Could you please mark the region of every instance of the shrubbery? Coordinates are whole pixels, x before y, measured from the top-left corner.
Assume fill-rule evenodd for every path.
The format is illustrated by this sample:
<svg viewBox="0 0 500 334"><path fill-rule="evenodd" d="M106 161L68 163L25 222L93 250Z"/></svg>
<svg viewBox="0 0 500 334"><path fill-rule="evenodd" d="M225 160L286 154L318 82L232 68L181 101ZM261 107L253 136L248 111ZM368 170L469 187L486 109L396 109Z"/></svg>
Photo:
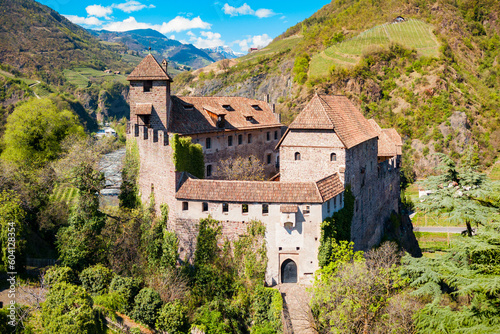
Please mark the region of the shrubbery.
<svg viewBox="0 0 500 334"><path fill-rule="evenodd" d="M115 276L111 281L109 289L110 293L115 293L123 297L125 302L123 309L118 311L131 312L133 305L135 296L139 293L140 289L140 282L136 279L128 277Z"/></svg>
<svg viewBox="0 0 500 334"><path fill-rule="evenodd" d="M188 310L187 306L178 301L173 302L164 304L159 313L156 323L156 328L160 330L168 332L170 334L183 333L187 332L189 327L187 313L188 315Z"/></svg>
<svg viewBox="0 0 500 334"><path fill-rule="evenodd" d="M152 327L155 325L158 313L162 305L162 302L160 296L157 292L150 288L144 288L136 295L134 303L134 307L131 313L132 318L137 321L141 322L147 325Z"/></svg>
<svg viewBox="0 0 500 334"><path fill-rule="evenodd" d="M98 295L106 293L113 277L112 271L100 264L87 268L81 272L80 276L80 280L84 288L90 293L94 295Z"/></svg>
<svg viewBox="0 0 500 334"><path fill-rule="evenodd" d="M64 266L56 266L58 265L52 267L47 270L44 276L44 283L49 286L52 286L58 283L71 283L73 284L77 282L77 277L75 273L71 268Z"/></svg>

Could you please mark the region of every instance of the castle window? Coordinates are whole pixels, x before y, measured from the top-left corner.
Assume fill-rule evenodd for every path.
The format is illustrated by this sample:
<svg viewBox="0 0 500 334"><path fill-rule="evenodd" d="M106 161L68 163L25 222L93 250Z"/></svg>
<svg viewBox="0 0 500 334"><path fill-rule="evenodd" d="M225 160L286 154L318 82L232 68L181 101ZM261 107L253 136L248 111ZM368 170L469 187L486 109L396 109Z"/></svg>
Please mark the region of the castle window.
<svg viewBox="0 0 500 334"><path fill-rule="evenodd" d="M271 136L270 132L267 132L266 135L266 140L269 141L270 141L271 137Z"/></svg>
<svg viewBox="0 0 500 334"><path fill-rule="evenodd" d="M212 165L207 165L206 168L206 176L208 177L212 176Z"/></svg>
<svg viewBox="0 0 500 334"><path fill-rule="evenodd" d="M252 105L252 108L256 110L262 110L260 106L258 105Z"/></svg>
<svg viewBox="0 0 500 334"><path fill-rule="evenodd" d="M262 204L262 213L263 215L267 215L269 212L269 204Z"/></svg>
<svg viewBox="0 0 500 334"><path fill-rule="evenodd" d="M249 208L248 204L242 204L242 213L244 214L248 214Z"/></svg>
<svg viewBox="0 0 500 334"><path fill-rule="evenodd" d="M330 161L335 162L333 161L337 161L337 158L335 153L331 153L330 157Z"/></svg>
<svg viewBox="0 0 500 334"><path fill-rule="evenodd" d="M239 134L241 135L238 135L238 145L242 145L243 141L243 135Z"/></svg>
<svg viewBox="0 0 500 334"><path fill-rule="evenodd" d="M327 212L330 213L330 208L331 210L330 205L330 201L328 201L327 204Z"/></svg>
<svg viewBox="0 0 500 334"><path fill-rule="evenodd" d="M208 149L212 148L211 147L211 138L206 138L205 148Z"/></svg>
<svg viewBox="0 0 500 334"><path fill-rule="evenodd" d="M333 200L334 206L335 209L337 205L336 200L336 196Z"/></svg>
<svg viewBox="0 0 500 334"><path fill-rule="evenodd" d="M189 207L189 203L187 202L182 202L182 209L183 211L187 211Z"/></svg>
<svg viewBox="0 0 500 334"><path fill-rule="evenodd" d="M252 141L252 134L248 134L248 143L250 144Z"/></svg>
<svg viewBox="0 0 500 334"><path fill-rule="evenodd" d="M295 160L299 161L297 160L301 160L301 154L299 152L295 152L295 156L294 154Z"/></svg>
<svg viewBox="0 0 500 334"><path fill-rule="evenodd" d="M233 111L234 109L230 106L232 105L229 105L225 104L227 105L222 105L223 108L228 111Z"/></svg>
<svg viewBox="0 0 500 334"><path fill-rule="evenodd" d="M207 212L208 210L208 204L207 202L203 202L202 205L202 212Z"/></svg>
<svg viewBox="0 0 500 334"><path fill-rule="evenodd" d="M150 92L153 86L153 82L150 80L145 80L147 81L143 81L143 92Z"/></svg>
<svg viewBox="0 0 500 334"><path fill-rule="evenodd" d="M228 213L228 203L223 203L222 206L222 212L224 213Z"/></svg>
<svg viewBox="0 0 500 334"><path fill-rule="evenodd" d="M268 154L267 157L267 164L271 164L272 159L272 155L270 154Z"/></svg>
<svg viewBox="0 0 500 334"><path fill-rule="evenodd" d="M310 206L308 205L307 204L303 210L303 214L305 215L309 215L310 213Z"/></svg>
<svg viewBox="0 0 500 334"><path fill-rule="evenodd" d="M233 136L231 135L232 136L228 136L228 146L232 146L233 144Z"/></svg>
<svg viewBox="0 0 500 334"><path fill-rule="evenodd" d="M277 140L278 138L278 131L275 131L274 134L274 139Z"/></svg>

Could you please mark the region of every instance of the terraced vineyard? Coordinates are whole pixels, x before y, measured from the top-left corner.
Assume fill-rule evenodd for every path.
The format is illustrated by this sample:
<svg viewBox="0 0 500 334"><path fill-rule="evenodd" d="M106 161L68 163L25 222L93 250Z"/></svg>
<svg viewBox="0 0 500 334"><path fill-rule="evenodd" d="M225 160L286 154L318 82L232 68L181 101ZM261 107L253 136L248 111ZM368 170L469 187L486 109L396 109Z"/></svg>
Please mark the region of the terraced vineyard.
<svg viewBox="0 0 500 334"><path fill-rule="evenodd" d="M78 192L76 188L71 187L67 185L57 185L54 190L52 195L52 199L56 201L64 201L70 206L74 203L78 195Z"/></svg>
<svg viewBox="0 0 500 334"><path fill-rule="evenodd" d="M365 31L353 38L336 44L313 56L311 60L309 75L314 76L321 76L326 74L332 65L339 66L354 66L360 59L362 55L372 50L388 47L392 43L397 43L409 48L416 49L421 56L438 57L438 52L439 44L436 38L432 32L432 26L420 20L410 19L404 22L380 25Z"/></svg>
<svg viewBox="0 0 500 334"><path fill-rule="evenodd" d="M126 80L126 76L122 74L105 73L101 71L90 68L76 68L72 69L64 69L64 75L69 82L79 87L85 88L89 86L89 82L93 80L106 81L118 81L124 84L129 84Z"/></svg>

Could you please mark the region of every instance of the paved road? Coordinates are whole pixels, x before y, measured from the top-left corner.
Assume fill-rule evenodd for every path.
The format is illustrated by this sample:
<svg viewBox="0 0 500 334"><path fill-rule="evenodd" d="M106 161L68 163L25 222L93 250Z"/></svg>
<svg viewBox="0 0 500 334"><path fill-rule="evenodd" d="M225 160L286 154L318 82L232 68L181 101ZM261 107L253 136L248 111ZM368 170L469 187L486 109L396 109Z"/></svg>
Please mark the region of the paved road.
<svg viewBox="0 0 500 334"><path fill-rule="evenodd" d="M445 232L454 233L460 233L465 230L466 230L466 227L450 227L430 226L426 227L418 226L414 226L413 229L414 232L432 232L437 233L442 232L447 233Z"/></svg>

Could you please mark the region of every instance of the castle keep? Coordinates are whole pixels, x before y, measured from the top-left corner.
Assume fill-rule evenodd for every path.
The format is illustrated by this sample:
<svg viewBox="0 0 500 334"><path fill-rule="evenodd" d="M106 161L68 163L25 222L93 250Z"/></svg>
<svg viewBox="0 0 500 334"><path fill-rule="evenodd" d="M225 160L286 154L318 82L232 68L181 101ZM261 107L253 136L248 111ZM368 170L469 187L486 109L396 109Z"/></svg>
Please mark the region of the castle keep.
<svg viewBox="0 0 500 334"><path fill-rule="evenodd" d="M315 95L282 136L281 127L273 110L266 102L239 97L177 97L170 94L171 79L168 75L166 60L161 65L149 54L129 76L131 113L128 137L137 141L140 155L139 185L142 199L145 203L153 190L157 204L167 203L170 209L169 226L179 237L181 258L190 260L194 253L198 221L209 216L222 222L224 237L232 241L245 233L249 220L260 220L265 224L268 261L266 281L269 285L285 282L309 281L318 267L318 251L322 221L344 207L344 189L349 184L355 198L354 217L352 222L351 237L357 249L366 249L380 243L384 232L384 222L388 220L392 212L398 212L399 196L399 168L402 143L400 137L394 129L381 129L375 121L366 119L344 96ZM272 181L252 181L216 180L214 174L219 160L237 156L255 155L263 162L268 177L280 172ZM202 144L205 156L205 179L197 179L189 174L176 171L172 158L173 151L170 143L173 133L191 137L193 142Z"/></svg>

